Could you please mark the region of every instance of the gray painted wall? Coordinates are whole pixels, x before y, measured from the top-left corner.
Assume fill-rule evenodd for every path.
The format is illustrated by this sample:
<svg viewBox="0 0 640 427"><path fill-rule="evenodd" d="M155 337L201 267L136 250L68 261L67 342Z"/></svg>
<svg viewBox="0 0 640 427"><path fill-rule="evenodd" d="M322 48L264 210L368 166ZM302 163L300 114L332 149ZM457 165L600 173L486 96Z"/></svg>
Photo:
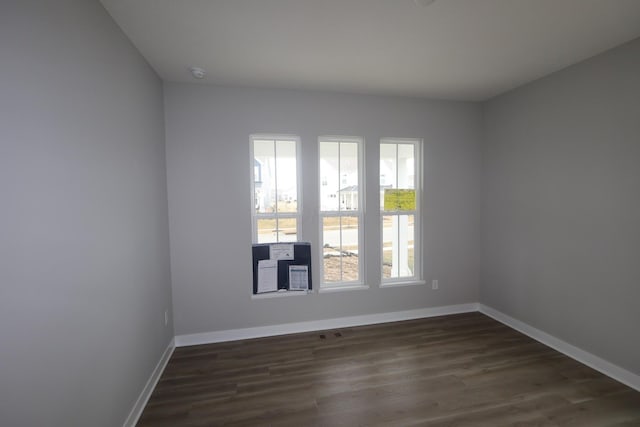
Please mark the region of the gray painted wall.
<svg viewBox="0 0 640 427"><path fill-rule="evenodd" d="M297 91L224 88L192 84L165 84L165 96L172 275L176 335L412 309L478 301L480 232L479 225L481 149L480 144L481 121L480 106L476 104ZM440 290L432 291L430 286L415 286L387 289L379 289L379 252L375 251L379 237L377 220L366 222L365 234L368 244L366 277L371 289L262 300L251 300L251 253L250 136L254 133L298 134L302 139L303 187L303 239L313 243L313 257L318 257L319 227L317 222L318 194L317 137L323 134L365 137L366 172L370 177L366 197L368 210L375 213L378 208L378 146L380 137L419 137L425 140L425 192L424 203L425 279L440 279ZM317 267L313 279L317 287L319 280Z"/></svg>
<svg viewBox="0 0 640 427"><path fill-rule="evenodd" d="M42 1L4 0L0 7L0 424L4 426L121 426L174 333L164 325L164 309L170 306L170 284L162 84L97 1L75 0Z"/></svg>
<svg viewBox="0 0 640 427"><path fill-rule="evenodd" d="M638 331L640 323L640 174L640 38L627 44L492 100L484 105L486 142L484 155L485 187L483 193L483 264L481 302L640 375L640 342Z"/></svg>

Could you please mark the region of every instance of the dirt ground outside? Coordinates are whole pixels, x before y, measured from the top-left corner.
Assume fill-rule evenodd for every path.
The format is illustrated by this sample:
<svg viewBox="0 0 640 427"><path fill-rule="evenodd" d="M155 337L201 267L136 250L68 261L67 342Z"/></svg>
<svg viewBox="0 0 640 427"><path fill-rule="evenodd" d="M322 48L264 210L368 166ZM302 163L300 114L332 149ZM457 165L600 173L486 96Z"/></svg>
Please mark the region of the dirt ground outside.
<svg viewBox="0 0 640 427"><path fill-rule="evenodd" d="M324 282L327 283L345 281L354 281L358 280L358 255L343 255L342 257L338 256L325 256L324 261ZM384 277L390 277L391 271L391 266L384 263L383 268ZM342 263L343 275L341 279L340 275L340 269L341 257L342 259Z"/></svg>

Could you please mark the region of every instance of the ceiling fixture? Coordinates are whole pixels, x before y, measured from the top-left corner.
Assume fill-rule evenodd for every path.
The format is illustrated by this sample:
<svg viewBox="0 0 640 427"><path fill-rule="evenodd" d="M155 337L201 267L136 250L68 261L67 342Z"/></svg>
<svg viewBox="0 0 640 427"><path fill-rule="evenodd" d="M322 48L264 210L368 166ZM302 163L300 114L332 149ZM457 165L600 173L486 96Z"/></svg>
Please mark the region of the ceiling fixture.
<svg viewBox="0 0 640 427"><path fill-rule="evenodd" d="M189 69L193 77L197 79L202 79L205 77L206 73L204 69L199 67L192 67Z"/></svg>

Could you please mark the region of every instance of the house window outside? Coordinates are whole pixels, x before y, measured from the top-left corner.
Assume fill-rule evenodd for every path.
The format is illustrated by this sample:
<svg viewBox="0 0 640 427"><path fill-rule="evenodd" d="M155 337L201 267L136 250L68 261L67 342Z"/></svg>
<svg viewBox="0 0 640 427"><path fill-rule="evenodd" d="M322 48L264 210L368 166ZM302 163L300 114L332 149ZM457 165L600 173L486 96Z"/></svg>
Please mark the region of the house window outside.
<svg viewBox="0 0 640 427"><path fill-rule="evenodd" d="M380 194L382 253L382 285L397 282L420 281L420 232L420 202L421 198L420 171L420 157L421 141L406 139L382 139L380 147Z"/></svg>
<svg viewBox="0 0 640 427"><path fill-rule="evenodd" d="M320 203L321 245L322 249L321 264L321 287L328 288L362 283L363 238L362 233L363 224L362 151L363 139L351 137L320 137L319 141Z"/></svg>
<svg viewBox="0 0 640 427"><path fill-rule="evenodd" d="M298 240L300 225L301 210L299 204L301 187L299 182L298 169L299 138L295 136L253 135L251 139L252 161L251 169L252 201L252 217L253 243L292 242Z"/></svg>

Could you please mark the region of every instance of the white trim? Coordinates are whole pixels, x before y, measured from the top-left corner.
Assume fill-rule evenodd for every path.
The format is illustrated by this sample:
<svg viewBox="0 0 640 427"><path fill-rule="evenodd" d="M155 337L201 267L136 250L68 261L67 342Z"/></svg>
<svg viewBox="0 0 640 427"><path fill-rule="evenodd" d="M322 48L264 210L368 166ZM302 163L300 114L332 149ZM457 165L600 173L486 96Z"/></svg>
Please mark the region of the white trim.
<svg viewBox="0 0 640 427"><path fill-rule="evenodd" d="M408 281L399 281L395 282L391 281L387 282L382 282L379 287L383 289L386 288L391 288L411 286L419 286L426 285L426 281L424 280L410 280Z"/></svg>
<svg viewBox="0 0 640 427"><path fill-rule="evenodd" d="M603 359L566 342L549 334L511 317L501 312L483 304L478 304L478 308L480 312L534 339L580 362L636 390L640 391L640 376L622 368Z"/></svg>
<svg viewBox="0 0 640 427"><path fill-rule="evenodd" d="M176 347L175 338L171 340L151 374L138 398L135 403L123 425L123 427L134 427L137 423L162 374Z"/></svg>
<svg viewBox="0 0 640 427"><path fill-rule="evenodd" d="M217 331L175 336L175 342L176 347L231 341L246 339L281 335L330 329L383 323L431 317L478 311L477 303L464 304L425 308L412 310L346 317L267 326Z"/></svg>
<svg viewBox="0 0 640 427"><path fill-rule="evenodd" d="M369 285L359 284L347 284L350 282L342 282L341 284L333 286L326 286L319 288L318 292L321 294L324 293L328 293L348 291L363 290L369 289Z"/></svg>

